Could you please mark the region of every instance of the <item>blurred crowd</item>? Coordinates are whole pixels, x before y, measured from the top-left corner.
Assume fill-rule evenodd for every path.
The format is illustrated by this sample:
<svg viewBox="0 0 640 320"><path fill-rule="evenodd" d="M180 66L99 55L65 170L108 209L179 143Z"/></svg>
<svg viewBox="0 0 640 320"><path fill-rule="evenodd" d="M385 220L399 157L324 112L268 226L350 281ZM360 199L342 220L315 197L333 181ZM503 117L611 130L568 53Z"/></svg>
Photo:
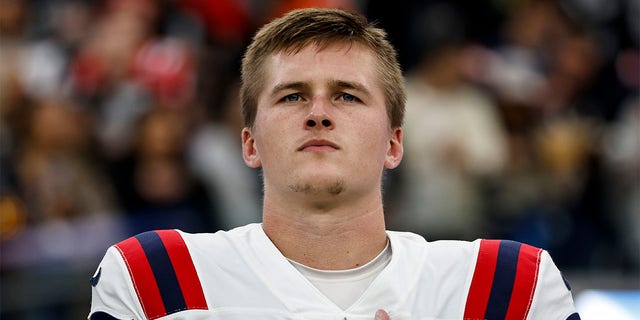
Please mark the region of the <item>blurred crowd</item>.
<svg viewBox="0 0 640 320"><path fill-rule="evenodd" d="M68 319L86 316L90 292L87 281L108 245L148 229L177 228L190 232L215 231L261 220L261 173L243 165L240 146L241 123L238 98L239 64L244 49L256 27L294 8L316 6L348 8L362 13L388 31L406 75L408 96L405 126L405 158L399 169L385 173L384 190L388 228L418 232L429 240L503 237L547 248L562 270L611 270L625 274L639 274L640 255L640 1L533 0L433 1L291 0L0 0L0 297L0 319Z"/></svg>

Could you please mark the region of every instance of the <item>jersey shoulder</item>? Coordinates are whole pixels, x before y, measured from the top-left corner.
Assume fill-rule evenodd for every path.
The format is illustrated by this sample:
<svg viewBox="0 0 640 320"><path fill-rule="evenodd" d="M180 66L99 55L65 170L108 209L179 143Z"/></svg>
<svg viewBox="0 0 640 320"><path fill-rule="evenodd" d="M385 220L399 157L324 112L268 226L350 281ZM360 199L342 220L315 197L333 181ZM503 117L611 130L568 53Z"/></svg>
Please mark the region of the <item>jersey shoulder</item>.
<svg viewBox="0 0 640 320"><path fill-rule="evenodd" d="M569 289L548 253L543 249L511 240L494 240L484 239L479 241L472 279L469 288L465 308L464 319L471 319L566 319L571 316L577 317Z"/></svg>
<svg viewBox="0 0 640 320"><path fill-rule="evenodd" d="M176 230L155 230L142 233L117 243L110 248L100 265L97 276L103 273L110 273L115 281L110 284L100 285L100 281L95 281L92 302L92 315L101 313L124 315L130 316L135 315L145 319L156 319L174 313L186 310L207 309L207 305L199 278L190 253L180 231Z"/></svg>
<svg viewBox="0 0 640 320"><path fill-rule="evenodd" d="M260 229L260 224L252 224L227 231L219 231L215 233L188 233L178 230L155 230L137 234L110 247L101 262L92 281L92 303L90 316L108 314L119 319L156 319L184 311L191 313L210 309L203 277L205 270L237 268L244 265L238 261L242 260L238 252L245 251ZM208 274L208 279L212 277L217 285L222 281L230 281L223 277L224 272L218 272L222 275Z"/></svg>
<svg viewBox="0 0 640 320"><path fill-rule="evenodd" d="M569 288L548 252L540 248L516 241L496 239L478 239L474 241L443 240L428 242L417 235L406 233L395 233L389 236L403 247L414 248L412 252L418 252L415 248L424 247L424 257L422 265L422 280L418 283L428 283L430 287L438 287L437 294L432 297L426 288L426 298L445 297L447 301L455 301L460 307L453 306L451 310L446 307L435 305L431 309L442 310L442 314L457 314L465 319L556 319L560 320L571 319L580 319L575 310Z"/></svg>

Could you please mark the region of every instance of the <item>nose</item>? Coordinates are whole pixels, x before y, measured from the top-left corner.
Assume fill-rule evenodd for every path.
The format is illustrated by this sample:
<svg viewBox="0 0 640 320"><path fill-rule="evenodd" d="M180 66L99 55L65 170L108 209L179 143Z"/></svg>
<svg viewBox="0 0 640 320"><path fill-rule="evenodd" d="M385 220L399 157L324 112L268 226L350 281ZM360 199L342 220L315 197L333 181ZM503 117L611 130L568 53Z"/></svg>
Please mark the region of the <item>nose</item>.
<svg viewBox="0 0 640 320"><path fill-rule="evenodd" d="M309 113L305 119L305 129L320 129L324 128L329 129L334 129L334 122L329 113L327 112L331 102L324 100L326 99L318 98L320 99L315 99Z"/></svg>
<svg viewBox="0 0 640 320"><path fill-rule="evenodd" d="M319 124L320 124L321 127L330 128L328 129L332 128L332 124L331 120L327 119L323 119L318 122L318 120L314 119L308 119L305 124L306 128L310 129L313 128Z"/></svg>

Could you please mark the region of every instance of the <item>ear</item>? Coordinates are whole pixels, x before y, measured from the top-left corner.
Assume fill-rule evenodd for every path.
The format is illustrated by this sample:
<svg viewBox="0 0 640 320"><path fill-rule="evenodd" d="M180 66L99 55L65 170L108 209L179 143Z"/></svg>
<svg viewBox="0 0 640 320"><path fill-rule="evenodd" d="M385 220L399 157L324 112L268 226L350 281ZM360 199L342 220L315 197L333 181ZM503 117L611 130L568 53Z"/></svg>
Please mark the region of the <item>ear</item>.
<svg viewBox="0 0 640 320"><path fill-rule="evenodd" d="M390 145L386 155L384 166L388 169L393 169L397 167L400 163L402 159L403 155L403 145L402 141L403 135L402 129L398 127L398 128L393 129L390 139Z"/></svg>
<svg viewBox="0 0 640 320"><path fill-rule="evenodd" d="M251 129L247 127L243 127L241 135L242 141L242 146L243 158L246 165L251 168L259 168L261 165L261 161L260 161L257 149L255 146L255 141L252 136Z"/></svg>

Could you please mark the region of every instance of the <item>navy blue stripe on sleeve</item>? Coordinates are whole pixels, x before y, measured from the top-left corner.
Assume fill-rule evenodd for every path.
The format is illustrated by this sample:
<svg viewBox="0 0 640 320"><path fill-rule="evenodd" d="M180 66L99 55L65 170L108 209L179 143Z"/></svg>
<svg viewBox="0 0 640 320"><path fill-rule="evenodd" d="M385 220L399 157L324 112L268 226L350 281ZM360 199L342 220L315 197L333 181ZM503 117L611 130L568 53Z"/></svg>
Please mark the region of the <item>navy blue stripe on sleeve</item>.
<svg viewBox="0 0 640 320"><path fill-rule="evenodd" d="M186 309L186 304L176 275L169 256L159 235L155 231L151 231L140 234L136 236L146 255L157 283L167 314L169 314Z"/></svg>
<svg viewBox="0 0 640 320"><path fill-rule="evenodd" d="M104 312L96 312L90 315L89 320L120 320Z"/></svg>
<svg viewBox="0 0 640 320"><path fill-rule="evenodd" d="M566 320L581 320L579 314L577 313L573 313L573 314L569 316Z"/></svg>
<svg viewBox="0 0 640 320"><path fill-rule="evenodd" d="M497 263L487 308L485 315L485 319L504 319L508 310L515 278L521 243L507 240L502 240L499 247Z"/></svg>

